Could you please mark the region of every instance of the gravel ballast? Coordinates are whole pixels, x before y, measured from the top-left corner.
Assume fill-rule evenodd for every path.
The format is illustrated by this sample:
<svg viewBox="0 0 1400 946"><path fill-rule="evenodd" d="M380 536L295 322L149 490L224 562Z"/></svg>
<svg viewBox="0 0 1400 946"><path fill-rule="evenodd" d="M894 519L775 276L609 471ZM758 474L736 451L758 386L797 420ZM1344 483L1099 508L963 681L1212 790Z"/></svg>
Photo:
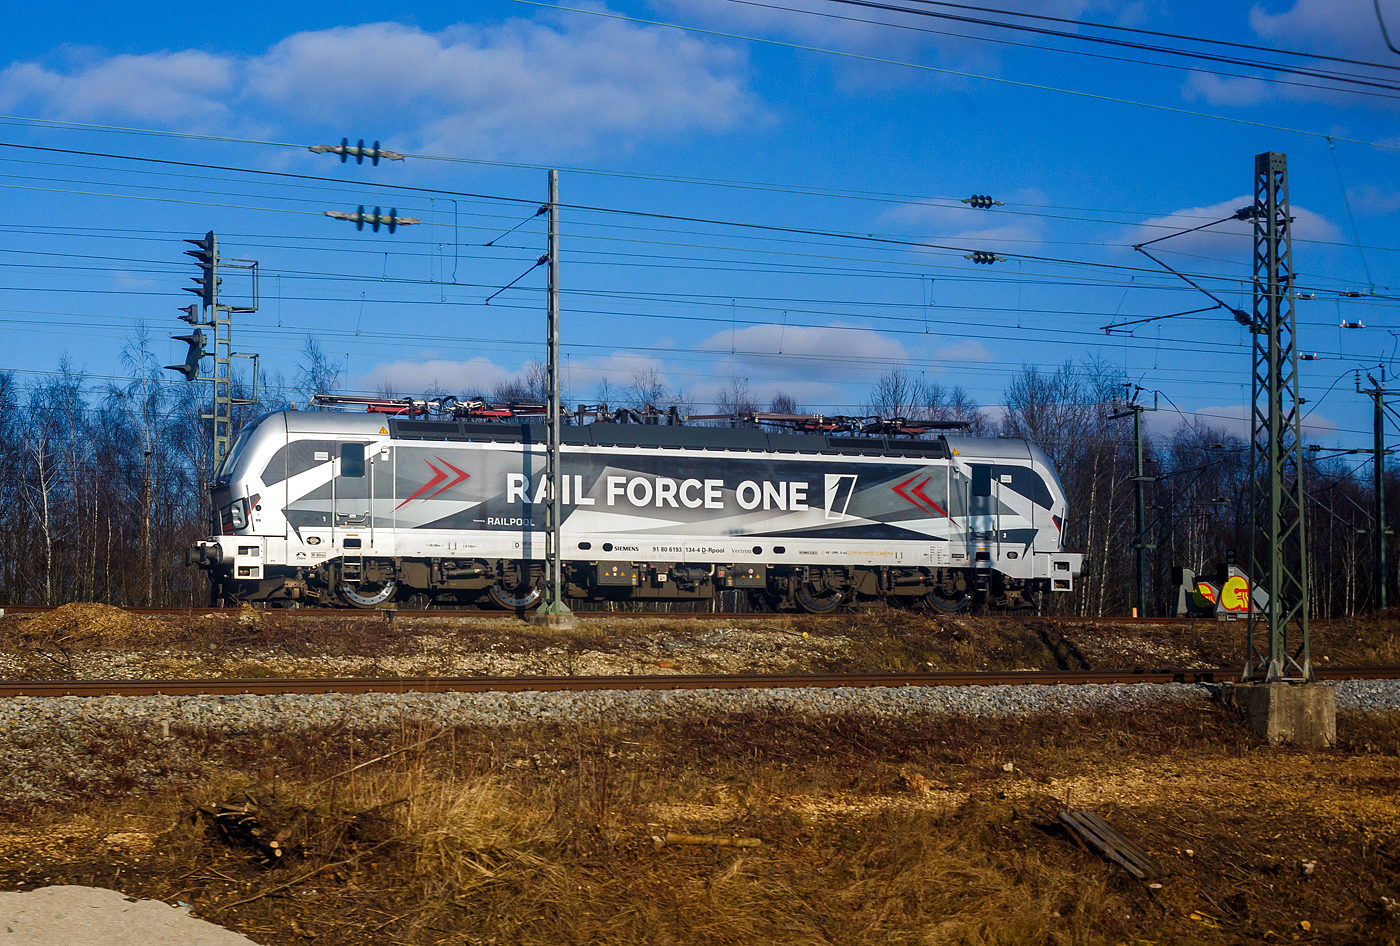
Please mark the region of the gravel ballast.
<svg viewBox="0 0 1400 946"><path fill-rule="evenodd" d="M196 732L222 737L342 730L373 732L458 726L499 727L716 716L750 712L907 717L925 714L989 718L1051 713L1146 711L1157 705L1210 702L1218 687L1192 684L1029 685L763 689L462 693L12 698L0 701L0 753L9 762L0 772L0 802L24 803L68 801L94 793L120 794L133 783L150 790L199 778L198 763L188 755L181 735ZM1336 682L1337 708L1370 712L1400 712L1400 680Z"/></svg>
<svg viewBox="0 0 1400 946"><path fill-rule="evenodd" d="M922 687L648 690L546 692L365 694L15 698L0 704L0 730L78 723L151 725L247 732L273 727L284 730L349 724L362 728L397 726L406 721L468 726L493 726L550 723L575 723L761 711L889 716L929 713L975 716L1001 716L1040 712L1075 712L1140 708L1162 701L1209 700L1207 687L1187 684L1112 684L1108 685L934 686Z"/></svg>
<svg viewBox="0 0 1400 946"><path fill-rule="evenodd" d="M930 713L985 717L1047 712L1063 713L1144 708L1161 701L1202 701L1211 699L1215 688L1209 685L1179 684L1032 685L835 688L732 689L547 692L365 694L13 698L0 702L0 731L12 734L28 729L73 723L147 725L248 732L266 728L309 729L348 724L363 728L398 725L407 720L449 725L482 726L588 722L759 711L890 716ZM1337 708L1367 711L1400 711L1400 680L1337 681Z"/></svg>

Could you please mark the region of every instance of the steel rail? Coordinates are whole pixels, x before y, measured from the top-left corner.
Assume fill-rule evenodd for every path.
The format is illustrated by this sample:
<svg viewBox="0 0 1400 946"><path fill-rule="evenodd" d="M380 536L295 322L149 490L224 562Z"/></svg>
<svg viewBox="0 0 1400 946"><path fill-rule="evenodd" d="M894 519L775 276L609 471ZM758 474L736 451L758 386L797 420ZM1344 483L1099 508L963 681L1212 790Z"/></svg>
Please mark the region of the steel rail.
<svg viewBox="0 0 1400 946"><path fill-rule="evenodd" d="M513 612L467 608L418 610L398 609L313 608L256 609L255 613L278 617L307 618L351 618L389 620L400 618L454 618L465 617L506 618L514 616ZM643 619L694 620L771 620L799 618L821 620L857 615L862 612L836 612L827 614L754 612L698 612L598 611L574 610L575 616L582 620L628 620ZM966 617L983 617L1017 621L1038 620L1072 624L1202 625L1220 623L1214 618L1184 617L1098 617L1063 615L1034 616L965 614ZM238 608L198 608L194 607L154 608L122 607L121 611L142 616L182 616L201 617L209 615L238 616L248 612ZM0 614L48 614L62 606L0 606Z"/></svg>
<svg viewBox="0 0 1400 946"><path fill-rule="evenodd" d="M192 696L526 692L727 689L852 688L967 686L1210 683L1234 682L1240 675L1240 668L1136 669L1112 670L817 674L767 674L463 677L437 677L175 680L88 680L84 681L0 680L0 697ZM1315 670L1318 680L1400 679L1400 666L1372 667L1329 667Z"/></svg>

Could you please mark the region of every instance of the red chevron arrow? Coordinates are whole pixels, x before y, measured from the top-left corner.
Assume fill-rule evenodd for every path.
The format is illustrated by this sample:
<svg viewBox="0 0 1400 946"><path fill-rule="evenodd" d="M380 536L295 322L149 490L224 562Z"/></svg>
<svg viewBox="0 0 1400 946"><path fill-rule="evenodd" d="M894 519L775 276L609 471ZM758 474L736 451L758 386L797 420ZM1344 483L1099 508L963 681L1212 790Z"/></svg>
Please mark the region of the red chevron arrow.
<svg viewBox="0 0 1400 946"><path fill-rule="evenodd" d="M946 517L946 513L923 492L923 487L933 478L929 475L911 489L905 489L923 473L920 471L898 484L892 487L893 491L925 513L930 511L925 505L932 507L933 511Z"/></svg>
<svg viewBox="0 0 1400 946"><path fill-rule="evenodd" d="M439 469L429 460L425 459L425 461L433 471L435 475L431 480L413 494L403 501L399 505L396 509L401 507L441 483L447 478L447 474Z"/></svg>
<svg viewBox="0 0 1400 946"><path fill-rule="evenodd" d="M447 461L438 456L436 459L445 466L452 470L457 475L453 480L440 488L425 499L430 499L451 488L463 482L470 477L470 474L466 473Z"/></svg>
<svg viewBox="0 0 1400 946"><path fill-rule="evenodd" d="M911 490L911 494L920 498L939 514L947 518L946 512L940 507L923 492L925 485L932 479L931 475L927 477Z"/></svg>
<svg viewBox="0 0 1400 946"><path fill-rule="evenodd" d="M892 487L892 490L909 502L917 506L918 502L905 492L905 487L919 476L918 472L904 481Z"/></svg>

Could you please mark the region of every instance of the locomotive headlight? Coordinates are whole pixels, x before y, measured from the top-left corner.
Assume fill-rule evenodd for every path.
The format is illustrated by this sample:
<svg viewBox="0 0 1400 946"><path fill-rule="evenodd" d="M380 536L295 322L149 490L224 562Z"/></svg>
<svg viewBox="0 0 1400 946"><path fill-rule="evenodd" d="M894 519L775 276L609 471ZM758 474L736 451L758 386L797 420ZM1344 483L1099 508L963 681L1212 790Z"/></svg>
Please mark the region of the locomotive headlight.
<svg viewBox="0 0 1400 946"><path fill-rule="evenodd" d="M308 536L306 540L306 544L314 546L315 545L319 545L321 542L321 538L317 536Z"/></svg>

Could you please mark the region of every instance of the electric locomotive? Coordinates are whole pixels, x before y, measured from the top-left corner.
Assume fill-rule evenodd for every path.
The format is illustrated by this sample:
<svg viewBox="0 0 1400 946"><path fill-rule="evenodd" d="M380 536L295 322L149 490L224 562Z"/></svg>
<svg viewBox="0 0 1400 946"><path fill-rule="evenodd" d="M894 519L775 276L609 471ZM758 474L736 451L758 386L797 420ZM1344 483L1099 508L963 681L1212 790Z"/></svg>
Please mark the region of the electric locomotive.
<svg viewBox="0 0 1400 946"><path fill-rule="evenodd" d="M773 609L823 613L862 602L923 604L946 613L974 607L1016 611L1032 609L1039 594L1072 591L1083 557L1062 548L1067 503L1058 476L1043 451L1029 441L943 434L933 439L598 421L561 427L561 547L565 596L579 601L696 601L736 588ZM476 605L524 611L541 602L545 572L546 432L543 424L377 413L285 411L265 415L243 429L214 477L214 534L186 552L186 563L208 569L213 604L252 603L269 606L412 607Z"/></svg>

